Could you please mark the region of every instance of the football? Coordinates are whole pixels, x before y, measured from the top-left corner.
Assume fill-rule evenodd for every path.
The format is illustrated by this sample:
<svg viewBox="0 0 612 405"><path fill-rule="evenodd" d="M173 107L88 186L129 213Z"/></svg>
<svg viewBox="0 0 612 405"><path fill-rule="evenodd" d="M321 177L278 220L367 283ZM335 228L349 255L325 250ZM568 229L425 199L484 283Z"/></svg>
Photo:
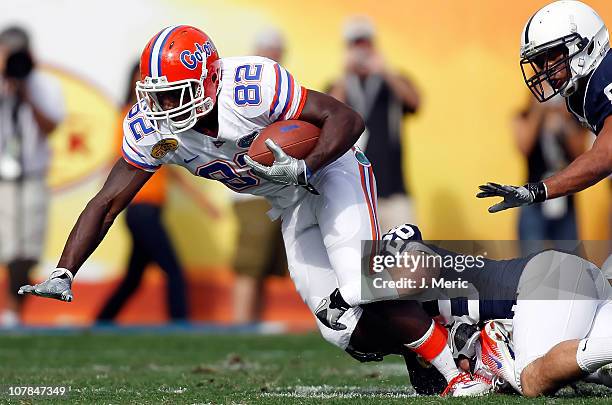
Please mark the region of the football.
<svg viewBox="0 0 612 405"><path fill-rule="evenodd" d="M298 159L302 159L310 153L318 141L320 129L314 125L304 121L294 120L287 120L274 123L265 128L255 139L249 148L248 155L254 160L259 163L269 166L274 162L274 157L272 153L264 143L269 137L289 155Z"/></svg>

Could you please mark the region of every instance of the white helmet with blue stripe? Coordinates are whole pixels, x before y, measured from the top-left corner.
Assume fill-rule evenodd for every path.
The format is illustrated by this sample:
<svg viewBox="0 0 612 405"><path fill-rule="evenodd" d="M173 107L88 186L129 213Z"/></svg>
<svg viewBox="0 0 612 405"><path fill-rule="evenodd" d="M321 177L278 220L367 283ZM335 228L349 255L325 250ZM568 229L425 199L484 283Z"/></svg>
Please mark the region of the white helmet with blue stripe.
<svg viewBox="0 0 612 405"><path fill-rule="evenodd" d="M593 71L606 54L609 48L609 36L608 31L602 19L591 7L577 0L560 0L549 4L537 11L527 22L521 35L520 62L525 82L534 95L540 102L548 100L557 94L567 97L576 91L579 79L586 76ZM555 83L553 77L564 68L568 70L567 78L564 83ZM545 85L546 81L550 86ZM528 67L533 71L533 75Z"/></svg>

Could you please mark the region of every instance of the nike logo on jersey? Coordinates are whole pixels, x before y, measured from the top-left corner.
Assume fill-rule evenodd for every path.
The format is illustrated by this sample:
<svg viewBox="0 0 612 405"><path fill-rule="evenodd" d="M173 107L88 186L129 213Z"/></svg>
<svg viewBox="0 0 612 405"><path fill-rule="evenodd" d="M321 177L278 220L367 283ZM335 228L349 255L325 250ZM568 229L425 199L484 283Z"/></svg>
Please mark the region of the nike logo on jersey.
<svg viewBox="0 0 612 405"><path fill-rule="evenodd" d="M187 163L191 163L194 160L200 156L198 155L193 156L192 158L188 159L184 159L184 163L189 164Z"/></svg>
<svg viewBox="0 0 612 405"><path fill-rule="evenodd" d="M254 140L259 134L259 131L254 131L248 135L242 137L238 139L237 144L238 147L243 148L249 148Z"/></svg>
<svg viewBox="0 0 612 405"><path fill-rule="evenodd" d="M588 340L585 340L584 343L584 347L583 345L582 351L586 351L586 347L587 347Z"/></svg>

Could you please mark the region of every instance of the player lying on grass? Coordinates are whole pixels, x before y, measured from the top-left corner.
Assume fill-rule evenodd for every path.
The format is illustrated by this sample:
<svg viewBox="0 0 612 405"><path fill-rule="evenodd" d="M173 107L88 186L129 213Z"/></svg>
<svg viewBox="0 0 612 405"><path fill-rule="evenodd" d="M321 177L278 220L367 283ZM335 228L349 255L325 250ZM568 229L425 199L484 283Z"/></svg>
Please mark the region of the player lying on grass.
<svg viewBox="0 0 612 405"><path fill-rule="evenodd" d="M538 101L543 102L558 94L565 97L568 110L578 121L597 135L597 139L590 150L585 152L564 169L545 180L520 186L503 185L492 183L480 186L481 192L476 195L480 198L503 197L502 201L490 207L489 212L493 213L510 208L536 203L581 191L606 178L612 171L612 54L609 50L609 34L605 23L592 8L579 1L562 0L554 2L537 11L527 22L521 35L520 61L525 82Z"/></svg>
<svg viewBox="0 0 612 405"><path fill-rule="evenodd" d="M345 349L359 322L367 323L368 314L362 321L361 273L362 241L380 239L376 211L376 186L371 166L364 154L352 147L365 128L358 114L332 97L301 87L291 74L274 61L256 56L221 58L210 38L197 28L181 25L166 28L152 38L143 51L140 64L141 79L136 86L138 101L124 119L123 159L117 161L102 189L85 207L69 236L56 269L47 280L34 286L22 286L20 293L71 301L73 297L71 287L74 276L103 239L114 220L158 168L164 164L178 164L194 175L218 181L235 191L265 196L273 207L272 213L282 218L282 230L290 273L297 290L311 311L320 313L319 320L341 329L344 325L330 324L324 313L333 314L337 305L343 308L346 331L330 329L318 322L325 339ZM393 336L431 361L450 382L460 374L447 347L441 343L443 334L416 302L404 304L401 311L394 310L392 302L377 312L392 329ZM271 166L264 166L249 159L247 152L256 134L274 122L291 119L307 121L320 128L318 142L304 160L291 157L273 142L266 142L276 159ZM456 380L452 385L454 394L474 392L475 385ZM326 299L334 291L333 300Z"/></svg>
<svg viewBox="0 0 612 405"><path fill-rule="evenodd" d="M461 291L448 291L452 298L425 301L423 305L430 315L451 327L450 344L455 353L474 357L476 337L480 337L480 366L475 371L478 380L488 382L491 389L493 376L508 383L518 392L529 397L553 393L565 385L588 376L589 380L612 385L608 368L598 371L603 366L612 363L612 288L603 274L594 264L575 255L554 250L547 250L527 257L510 260L484 260L482 267L462 270L459 275L473 286L480 299L468 299L468 294L461 296ZM423 242L418 229L412 225L403 225L385 235L386 239L404 242L393 246L395 250L413 255L452 256L457 254ZM509 319L512 335L512 347L508 343L508 329L497 327L477 335L468 333L458 323L481 324L494 319ZM389 343L366 337L370 347L358 347L362 350L381 353L389 351ZM449 280L458 277L453 268L429 269L439 272L433 275ZM414 361L408 364L413 373L425 373L435 382L430 370L423 370ZM455 340L471 343L458 345ZM421 391L436 391L430 387Z"/></svg>
<svg viewBox="0 0 612 405"><path fill-rule="evenodd" d="M463 369L489 376L492 382L492 391L504 391L508 388L526 396L534 396L535 392L526 393L517 382L515 374L516 366L513 354L514 343L513 338L513 319L502 319L486 321L481 329L469 318L467 319L457 319L452 326L449 336L449 344L457 355L458 364ZM566 367L564 376L555 377L558 381L551 381L551 376L546 374L541 376L533 372L526 378L531 380L532 392L535 385L542 394L552 394L564 385L581 379L586 382L612 387L612 361L593 371L596 366L585 367L580 363L576 364L582 345L575 354L572 350L563 352L560 346L568 342L562 342L557 349L553 348L549 351L558 350L555 359L549 358L546 367ZM586 346L588 339L598 334L608 336L612 330L612 325L603 325L596 319L602 316L598 311L593 322L598 324L597 329L605 326L608 330L591 329L582 344Z"/></svg>

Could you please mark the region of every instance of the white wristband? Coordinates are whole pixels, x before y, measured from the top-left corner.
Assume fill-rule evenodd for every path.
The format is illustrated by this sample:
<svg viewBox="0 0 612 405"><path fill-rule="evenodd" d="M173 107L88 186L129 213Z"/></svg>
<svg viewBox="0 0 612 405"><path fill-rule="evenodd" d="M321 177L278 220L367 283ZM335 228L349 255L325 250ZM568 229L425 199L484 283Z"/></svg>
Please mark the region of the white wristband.
<svg viewBox="0 0 612 405"><path fill-rule="evenodd" d="M49 277L50 279L53 278L58 278L64 275L68 276L71 282L73 281L74 277L70 270L63 268L56 268L51 274Z"/></svg>

